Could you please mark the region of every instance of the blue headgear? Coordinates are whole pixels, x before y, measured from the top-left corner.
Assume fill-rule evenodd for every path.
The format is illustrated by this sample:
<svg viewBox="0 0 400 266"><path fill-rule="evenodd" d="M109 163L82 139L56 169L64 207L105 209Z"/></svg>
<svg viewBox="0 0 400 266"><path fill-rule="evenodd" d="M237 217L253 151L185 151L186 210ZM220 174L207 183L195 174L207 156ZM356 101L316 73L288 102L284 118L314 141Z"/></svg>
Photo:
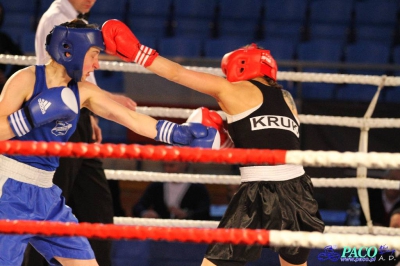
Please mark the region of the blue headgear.
<svg viewBox="0 0 400 266"><path fill-rule="evenodd" d="M85 55L91 46L95 46L104 51L105 48L101 30L97 28L71 28L64 26L55 26L46 39L46 50L54 60L65 67L68 75L75 81L81 81L82 77L83 64Z"/></svg>

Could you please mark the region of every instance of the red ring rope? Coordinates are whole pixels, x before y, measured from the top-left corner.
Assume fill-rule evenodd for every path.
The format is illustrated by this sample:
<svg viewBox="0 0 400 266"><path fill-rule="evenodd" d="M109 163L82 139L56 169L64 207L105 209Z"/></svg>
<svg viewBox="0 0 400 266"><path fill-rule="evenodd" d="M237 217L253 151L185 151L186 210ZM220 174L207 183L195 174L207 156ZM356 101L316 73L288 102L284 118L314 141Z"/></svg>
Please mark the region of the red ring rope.
<svg viewBox="0 0 400 266"><path fill-rule="evenodd" d="M103 158L123 158L149 160L188 161L192 162L207 163L211 162L216 163L224 163L233 164L237 163L246 164L263 164L267 163L271 165L285 163L286 154L286 150L244 149L225 149L217 150L186 147L176 147L160 145L161 146L130 144L132 145L120 144L99 144L73 143L23 141L0 141L0 154L19 155L74 157L86 157L90 158L94 157Z"/></svg>
<svg viewBox="0 0 400 266"><path fill-rule="evenodd" d="M245 244L258 244L265 245L269 244L269 231L260 229L256 230L252 229L219 229L197 228L182 228L135 226L92 223L72 223L52 222L38 221L16 220L0 220L0 233L11 234L35 234L49 236L83 236L89 238L114 239L134 239L143 240L147 239L186 242L203 243L222 243Z"/></svg>

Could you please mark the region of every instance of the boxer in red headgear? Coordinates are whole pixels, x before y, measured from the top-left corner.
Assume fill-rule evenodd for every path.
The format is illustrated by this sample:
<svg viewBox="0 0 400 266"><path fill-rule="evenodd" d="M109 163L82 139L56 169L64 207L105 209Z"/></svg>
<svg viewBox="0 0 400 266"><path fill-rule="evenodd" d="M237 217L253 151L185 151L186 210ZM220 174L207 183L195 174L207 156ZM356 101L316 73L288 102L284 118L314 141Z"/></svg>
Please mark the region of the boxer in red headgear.
<svg viewBox="0 0 400 266"><path fill-rule="evenodd" d="M277 64L268 50L261 49L254 44L249 45L229 53L223 57L221 66L226 78L211 74L188 69L161 56L153 49L142 45L126 25L116 20L109 20L103 25L102 29L106 52L120 57L125 61L137 63L160 76L189 88L212 96L226 115L229 134L236 148L296 150L300 150L299 128L300 124L295 104L289 92L283 89L277 82ZM324 226L318 211L318 206L313 194L311 181L301 165L281 164L283 165L243 165L240 169L242 182L237 192L232 198L219 226L221 228L242 228L276 230L307 231L323 232ZM239 245L214 243L209 246L202 265L234 266L243 265L260 257L262 247L258 245ZM310 249L298 247L270 247L279 253L281 265L306 265ZM201 108L192 115L191 122L199 122L221 130L222 121L211 111Z"/></svg>
<svg viewBox="0 0 400 266"><path fill-rule="evenodd" d="M277 70L277 65L275 60L271 55L269 50L260 49L254 43L246 47L236 50L225 55L222 59L221 64L221 68L226 77L228 81L233 82L247 80L266 75L276 82Z"/></svg>

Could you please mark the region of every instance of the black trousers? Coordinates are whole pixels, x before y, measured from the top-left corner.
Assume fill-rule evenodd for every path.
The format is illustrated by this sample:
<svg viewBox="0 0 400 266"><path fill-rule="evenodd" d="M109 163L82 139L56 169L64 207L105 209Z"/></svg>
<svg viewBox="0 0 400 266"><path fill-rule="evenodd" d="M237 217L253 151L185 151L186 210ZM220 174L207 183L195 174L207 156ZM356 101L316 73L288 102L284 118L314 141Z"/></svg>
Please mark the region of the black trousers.
<svg viewBox="0 0 400 266"><path fill-rule="evenodd" d="M60 164L55 173L53 183L60 187L66 200L67 205L70 206L74 214L77 218L79 222L100 223L113 223L114 210L113 209L113 197L107 180L104 171L101 160L94 158L77 158L61 157ZM92 130L90 122L90 114L88 110L82 109L78 125L76 130L69 140L71 142L84 142L89 143L93 142L92 137ZM95 253L96 259L100 266L107 266L111 265L111 252L112 240L107 240L89 239L91 246ZM43 258L32 246L28 245L23 264L25 266L34 266L49 265ZM119 204L119 198L116 203Z"/></svg>

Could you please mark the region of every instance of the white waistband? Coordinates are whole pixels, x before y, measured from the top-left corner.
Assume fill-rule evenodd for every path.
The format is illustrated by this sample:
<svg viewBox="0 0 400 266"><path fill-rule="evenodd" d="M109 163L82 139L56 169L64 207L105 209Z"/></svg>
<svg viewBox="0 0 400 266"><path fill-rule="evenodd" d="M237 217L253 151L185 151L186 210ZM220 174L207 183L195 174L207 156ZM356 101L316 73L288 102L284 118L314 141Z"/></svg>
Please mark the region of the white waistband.
<svg viewBox="0 0 400 266"><path fill-rule="evenodd" d="M7 177L21 182L30 184L46 188L52 187L53 181L54 171L48 171L36 168L17 161L2 155L0 155L0 174Z"/></svg>
<svg viewBox="0 0 400 266"><path fill-rule="evenodd" d="M283 181L293 179L300 176L304 175L305 173L303 166L299 165L283 164L285 165L263 166L252 166L240 167L241 179L242 182L263 181Z"/></svg>

